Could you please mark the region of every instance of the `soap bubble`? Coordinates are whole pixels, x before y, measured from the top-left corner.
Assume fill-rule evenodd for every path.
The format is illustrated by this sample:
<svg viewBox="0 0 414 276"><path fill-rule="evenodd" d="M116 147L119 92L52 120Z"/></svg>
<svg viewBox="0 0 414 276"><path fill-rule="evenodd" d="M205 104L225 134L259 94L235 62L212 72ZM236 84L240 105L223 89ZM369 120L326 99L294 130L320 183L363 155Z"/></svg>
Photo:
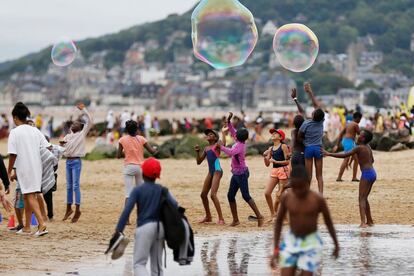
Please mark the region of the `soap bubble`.
<svg viewBox="0 0 414 276"><path fill-rule="evenodd" d="M53 46L51 53L51 57L52 61L55 65L63 67L69 65L73 62L76 57L77 48L73 41L69 39L62 39Z"/></svg>
<svg viewBox="0 0 414 276"><path fill-rule="evenodd" d="M278 29L274 37L273 46L274 51L278 60L283 67L294 72L301 72L305 71L311 67L315 61L317 57L319 49L319 44L318 39L311 29L304 25L295 23L285 25Z"/></svg>
<svg viewBox="0 0 414 276"><path fill-rule="evenodd" d="M194 53L197 58L217 69L224 69L244 64L254 49L258 39L258 34L252 13L237 0L202 0L194 10L191 17L192 25L192 37Z"/></svg>

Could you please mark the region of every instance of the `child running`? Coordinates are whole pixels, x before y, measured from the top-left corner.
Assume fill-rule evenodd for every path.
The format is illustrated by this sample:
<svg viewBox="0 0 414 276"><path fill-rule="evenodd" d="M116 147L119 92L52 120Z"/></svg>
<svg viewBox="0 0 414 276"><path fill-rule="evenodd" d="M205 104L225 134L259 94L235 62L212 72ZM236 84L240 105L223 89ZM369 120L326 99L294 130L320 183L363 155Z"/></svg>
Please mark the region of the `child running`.
<svg viewBox="0 0 414 276"><path fill-rule="evenodd" d="M332 255L337 259L339 252L339 246L334 227L326 202L323 197L319 194L310 190L309 185L309 179L305 167L301 166L297 166L292 171L290 180L292 189L290 189L282 196L280 208L275 225L274 232L274 252L271 261L271 266L274 270L278 259L281 270L281 275L286 276L291 276L295 275L297 269L303 270L301 275L315 275L321 262L323 242L318 232L317 226L319 213L322 213L327 228L334 242L335 247ZM285 233L282 243L280 243L281 233L284 219L288 212L289 218L290 230Z"/></svg>
<svg viewBox="0 0 414 276"><path fill-rule="evenodd" d="M289 150L287 145L282 143L285 138L285 133L281 130L273 128L269 130L273 144L265 153L264 158L264 163L268 168L272 163L273 167L271 171L269 183L267 185L265 191L265 197L270 210L271 216L268 222L272 222L275 217L277 213L281 195L285 189L285 185L287 184L290 172L289 166ZM274 188L278 185L278 189L275 200L274 204L273 206L272 195Z"/></svg>
<svg viewBox="0 0 414 276"><path fill-rule="evenodd" d="M205 129L204 134L206 135L206 139L209 144L203 151L200 155L200 146L198 145L195 146L196 156L197 165L199 165L207 158L208 165L209 171L205 179L201 195L202 202L206 213L205 217L199 222L202 223L212 222L212 217L209 206L208 195L209 191L211 190L210 196L214 204L217 211L218 216L218 220L217 224L221 225L225 224L219 200L217 194L223 173L220 163L220 148L215 144L219 141L219 136L214 130L210 129Z"/></svg>
<svg viewBox="0 0 414 276"><path fill-rule="evenodd" d="M237 211L237 206L235 197L239 189L240 189L244 200L246 201L254 212L258 220L258 226L260 227L263 225L264 219L257 207L252 197L250 196L248 184L249 172L248 168L245 162L246 147L245 142L248 138L249 134L247 128L241 128L236 131L236 130L231 122L233 115L230 111L226 124L228 125L229 131L234 140L236 141L232 148L228 148L224 146L225 141L218 141L221 151L231 157L232 178L231 179L227 197L229 202L233 220L230 226L236 226L240 224Z"/></svg>
<svg viewBox="0 0 414 276"><path fill-rule="evenodd" d="M361 133L360 132L359 124L363 115L359 112L355 112L353 115L353 121L348 123L346 127L342 130L338 138L337 143L332 152L336 152L339 147L339 143L342 143L343 149L345 153L350 151L354 149L356 145L355 142L356 135ZM342 177L345 170L349 163L351 157L348 157L343 160L340 168L338 176L336 182L343 182ZM352 182L360 182L357 178L358 162L357 157L355 154L352 158L354 159L353 173Z"/></svg>
<svg viewBox="0 0 414 276"><path fill-rule="evenodd" d="M312 177L313 163L315 164L316 177L318 184L318 189L321 194L323 194L323 186L324 186L322 173L323 169L322 149L322 138L324 133L323 128L324 116L325 116L324 112L320 107L320 103L316 99L312 90L310 83L304 83L304 89L311 99L314 107L315 108L312 114L312 119L305 120L299 130L298 141L303 143L305 147L304 155L305 157L305 166L310 180L308 185L310 185Z"/></svg>
<svg viewBox="0 0 414 276"><path fill-rule="evenodd" d="M67 159L66 164L67 197L67 206L63 221L67 220L73 213L72 207L73 201L73 193L75 193L75 204L76 208L75 213L71 221L72 223L76 223L79 219L81 215L80 207L81 201L80 180L82 165L81 157L85 157L85 143L86 137L92 125L92 118L83 103L79 103L76 107L87 117L85 125L78 120L73 122L70 128L70 133L65 136L61 144L65 148L64 155Z"/></svg>
<svg viewBox="0 0 414 276"><path fill-rule="evenodd" d="M359 185L359 205L361 222L360 227L365 228L374 224L371 213L370 206L368 201L368 197L371 191L373 185L377 177L375 169L373 167L374 159L372 151L368 143L373 139L373 134L367 130L363 130L358 138L358 146L352 149L351 151L342 153L331 153L324 151L324 155L333 157L338 158L345 158L350 157L353 155L357 155L358 160L362 173Z"/></svg>

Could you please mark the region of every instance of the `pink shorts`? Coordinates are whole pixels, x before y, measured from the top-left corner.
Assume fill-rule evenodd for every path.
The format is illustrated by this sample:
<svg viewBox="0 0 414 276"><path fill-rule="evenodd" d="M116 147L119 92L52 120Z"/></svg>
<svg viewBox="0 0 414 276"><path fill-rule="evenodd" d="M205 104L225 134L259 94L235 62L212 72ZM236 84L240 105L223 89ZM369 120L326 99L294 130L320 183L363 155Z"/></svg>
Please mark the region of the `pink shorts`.
<svg viewBox="0 0 414 276"><path fill-rule="evenodd" d="M285 180L289 178L290 171L289 166L282 166L284 167L274 168L271 171L270 177L271 176L273 178L278 178L280 180Z"/></svg>

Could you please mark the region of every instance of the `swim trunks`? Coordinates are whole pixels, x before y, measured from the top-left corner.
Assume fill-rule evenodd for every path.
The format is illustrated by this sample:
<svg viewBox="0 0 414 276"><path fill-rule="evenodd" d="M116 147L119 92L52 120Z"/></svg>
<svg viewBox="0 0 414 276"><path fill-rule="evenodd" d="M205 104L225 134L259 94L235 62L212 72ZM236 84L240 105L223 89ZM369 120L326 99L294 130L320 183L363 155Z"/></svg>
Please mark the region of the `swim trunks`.
<svg viewBox="0 0 414 276"><path fill-rule="evenodd" d="M342 140L342 144L344 151L344 152L348 152L352 150L356 145L355 146L355 141L353 139L349 138L343 138Z"/></svg>
<svg viewBox="0 0 414 276"><path fill-rule="evenodd" d="M288 267L296 267L300 269L314 273L316 272L321 262L322 254L322 247L323 243L318 232L312 233L304 237L298 237L294 235L290 230L284 234L284 238L280 245L279 264L281 268Z"/></svg>
<svg viewBox="0 0 414 276"><path fill-rule="evenodd" d="M364 169L360 171L362 171L361 180L365 180L369 182L375 182L377 178L376 172L374 168L370 168L368 169Z"/></svg>
<svg viewBox="0 0 414 276"><path fill-rule="evenodd" d="M321 145L314 145L310 146L305 146L305 150L304 154L306 159L314 158L319 159L323 158L322 157Z"/></svg>

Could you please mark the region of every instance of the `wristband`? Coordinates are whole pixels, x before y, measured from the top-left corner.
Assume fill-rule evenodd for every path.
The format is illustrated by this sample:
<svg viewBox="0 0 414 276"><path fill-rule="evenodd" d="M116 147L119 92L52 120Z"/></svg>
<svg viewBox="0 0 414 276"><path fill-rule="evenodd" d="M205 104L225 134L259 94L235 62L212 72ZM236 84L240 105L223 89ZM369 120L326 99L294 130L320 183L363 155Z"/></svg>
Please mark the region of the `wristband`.
<svg viewBox="0 0 414 276"><path fill-rule="evenodd" d="M296 96L295 98L292 99L295 101L297 101L298 100Z"/></svg>
<svg viewBox="0 0 414 276"><path fill-rule="evenodd" d="M279 247L275 247L277 248L274 248L274 255L278 255L279 253Z"/></svg>

